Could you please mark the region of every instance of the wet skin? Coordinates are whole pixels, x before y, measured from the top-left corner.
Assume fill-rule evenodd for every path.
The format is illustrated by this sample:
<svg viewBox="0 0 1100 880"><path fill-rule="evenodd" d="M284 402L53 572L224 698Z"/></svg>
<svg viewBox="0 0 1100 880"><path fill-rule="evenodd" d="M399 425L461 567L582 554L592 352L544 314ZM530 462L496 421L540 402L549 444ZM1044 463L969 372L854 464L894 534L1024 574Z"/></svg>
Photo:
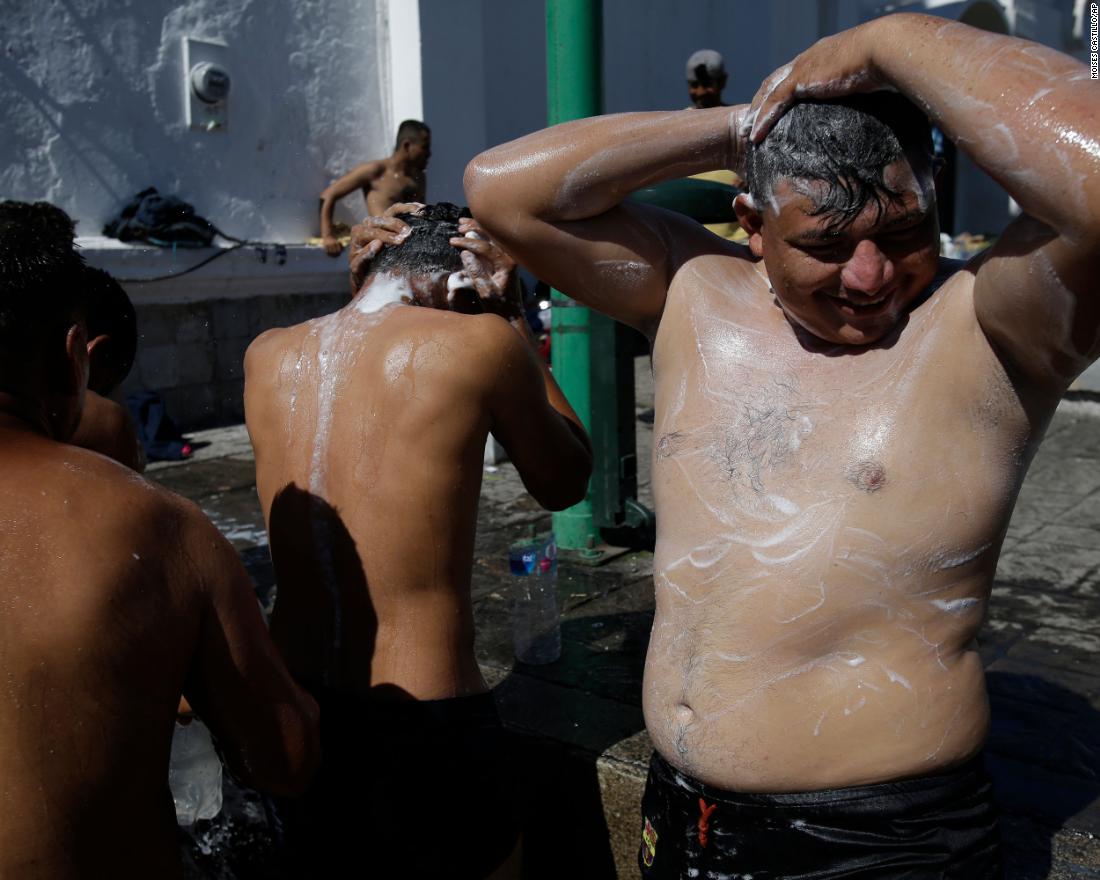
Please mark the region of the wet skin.
<svg viewBox="0 0 1100 880"><path fill-rule="evenodd" d="M490 429L508 451L532 496L554 510L582 498L591 464L586 441L578 421L524 334L497 315L467 315L448 311L446 277L414 280L369 275L361 292L341 311L294 327L267 332L253 343L246 356L246 420L255 451L259 494L269 528L278 586L271 631L296 677L311 686L324 685L354 693L436 700L486 691L474 656L470 582L485 440ZM292 496L309 499L295 506L285 503Z"/></svg>
<svg viewBox="0 0 1100 880"><path fill-rule="evenodd" d="M6 704L0 716L0 875L6 878L180 877L174 808L166 782L173 725L182 691L215 734L230 769L247 784L273 793L295 793L307 783L318 756L316 705L293 682L268 637L248 577L232 548L197 508L101 455L63 443L80 414L79 394L70 396L64 409L53 399L42 411L68 414L58 419L36 418L27 398L3 394L0 398L0 654Z"/></svg>
<svg viewBox="0 0 1100 880"><path fill-rule="evenodd" d="M981 749L989 723L983 673L973 640L983 618L998 555L1019 485L1057 401L1074 376L1100 354L1100 311L1095 294L1100 248L1100 117L1082 65L1050 50L922 16L886 17L818 44L765 84L752 107L617 116L569 123L483 153L466 169L466 196L485 228L541 279L652 336L655 381L654 488L658 525L655 571L657 612L647 658L643 699L647 727L658 751L673 764L708 784L745 791L808 791L922 775L956 765ZM798 95L830 97L885 83L921 104L946 133L1004 185L1026 212L991 251L963 268L936 259L935 209L924 168L901 159L885 171L905 195L881 217L861 214L843 236L830 238L800 181L782 181L767 206L740 197L735 208L750 237L748 249L717 242L677 215L620 202L625 194L654 182L720 167L739 169L754 118L758 137ZM1061 137L1058 169L1050 164L1051 130L1073 133ZM1045 121L1045 130L1020 111L1030 105Z"/></svg>

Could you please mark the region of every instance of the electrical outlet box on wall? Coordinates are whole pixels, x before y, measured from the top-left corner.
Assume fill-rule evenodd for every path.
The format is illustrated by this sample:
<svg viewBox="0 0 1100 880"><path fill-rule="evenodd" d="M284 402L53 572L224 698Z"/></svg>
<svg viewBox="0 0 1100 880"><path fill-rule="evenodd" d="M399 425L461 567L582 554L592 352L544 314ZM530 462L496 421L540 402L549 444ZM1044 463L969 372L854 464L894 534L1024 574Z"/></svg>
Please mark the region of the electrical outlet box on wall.
<svg viewBox="0 0 1100 880"><path fill-rule="evenodd" d="M228 124L228 108L230 83L229 72L229 48L226 44L210 40L202 40L190 37L182 37L182 46L184 102L187 126L192 130L210 133L226 131Z"/></svg>

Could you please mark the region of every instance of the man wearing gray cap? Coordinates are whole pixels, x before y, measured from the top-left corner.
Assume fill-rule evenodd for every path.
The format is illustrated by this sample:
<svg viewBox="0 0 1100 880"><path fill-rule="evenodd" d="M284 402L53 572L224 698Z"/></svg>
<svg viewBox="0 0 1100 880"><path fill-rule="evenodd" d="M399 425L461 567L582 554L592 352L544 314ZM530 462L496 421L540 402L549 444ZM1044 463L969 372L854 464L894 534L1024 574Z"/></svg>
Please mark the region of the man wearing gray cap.
<svg viewBox="0 0 1100 880"><path fill-rule="evenodd" d="M693 53L687 61L686 72L689 93L693 108L704 109L720 106L726 106L721 94L726 84L727 76L722 55L715 50L702 49Z"/></svg>
<svg viewBox="0 0 1100 880"><path fill-rule="evenodd" d="M721 93L728 81L722 55L715 50L701 49L693 53L687 61L686 72L689 93L692 103L688 109L705 109L727 105L722 99ZM722 238L741 243L747 240L747 236L738 223L731 218L731 222L710 223L705 225L707 229ZM711 181L734 187L740 188L742 181L739 175L728 169L718 169L691 176L696 179ZM732 191L731 200L737 192Z"/></svg>

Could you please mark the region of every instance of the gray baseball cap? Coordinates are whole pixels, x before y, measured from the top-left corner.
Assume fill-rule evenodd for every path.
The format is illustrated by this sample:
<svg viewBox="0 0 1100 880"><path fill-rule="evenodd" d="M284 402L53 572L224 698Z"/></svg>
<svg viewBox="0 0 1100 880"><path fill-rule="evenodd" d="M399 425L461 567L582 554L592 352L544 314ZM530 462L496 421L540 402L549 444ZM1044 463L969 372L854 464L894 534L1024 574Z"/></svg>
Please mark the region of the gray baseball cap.
<svg viewBox="0 0 1100 880"><path fill-rule="evenodd" d="M693 53L688 60L686 66L686 79L690 82L696 82L702 80L717 80L727 76L722 55L715 50L707 49L702 49Z"/></svg>

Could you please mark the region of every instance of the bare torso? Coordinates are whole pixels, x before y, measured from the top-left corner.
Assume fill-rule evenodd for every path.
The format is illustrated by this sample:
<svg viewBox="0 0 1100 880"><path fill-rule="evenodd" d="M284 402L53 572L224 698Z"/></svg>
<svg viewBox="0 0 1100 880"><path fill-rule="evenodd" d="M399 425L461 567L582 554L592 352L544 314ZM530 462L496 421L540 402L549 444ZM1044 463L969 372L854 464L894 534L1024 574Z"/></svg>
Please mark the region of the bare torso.
<svg viewBox="0 0 1100 880"><path fill-rule="evenodd" d="M999 549L1021 479L1039 438L974 317L971 275L959 271L915 310L888 344L861 351L839 347L830 356L804 350L769 293L761 264L730 256L706 255L687 262L675 275L655 343L654 493L660 516L655 564L657 612L647 660L644 696L646 722L658 750L672 763L709 784L746 791L814 790L929 773L962 761L980 749L989 723L983 673L973 640L983 619Z"/></svg>
<svg viewBox="0 0 1100 880"><path fill-rule="evenodd" d="M251 347L246 364L246 417L256 454L258 488L269 530L279 590L271 630L293 674L304 683L384 696L401 692L419 699L446 698L485 690L473 653L473 625L469 589L484 444L490 425L477 375L479 356L468 335L473 324L486 319L398 304L364 312L353 303L341 311L298 326L265 334Z"/></svg>
<svg viewBox="0 0 1100 880"><path fill-rule="evenodd" d="M419 202L424 200L426 187L424 171L409 174L397 169L392 158L381 163L381 172L362 187L362 192L369 216L380 216L392 205L404 202Z"/></svg>
<svg viewBox="0 0 1100 880"><path fill-rule="evenodd" d="M0 667L4 672L4 711L0 713L0 877L174 877L179 875L175 814L166 781L172 728L198 631L200 605L181 582L189 575L179 554L164 550L164 535L177 531L176 510L162 491L101 456L19 431L0 429L0 506L5 524L0 529Z"/></svg>

